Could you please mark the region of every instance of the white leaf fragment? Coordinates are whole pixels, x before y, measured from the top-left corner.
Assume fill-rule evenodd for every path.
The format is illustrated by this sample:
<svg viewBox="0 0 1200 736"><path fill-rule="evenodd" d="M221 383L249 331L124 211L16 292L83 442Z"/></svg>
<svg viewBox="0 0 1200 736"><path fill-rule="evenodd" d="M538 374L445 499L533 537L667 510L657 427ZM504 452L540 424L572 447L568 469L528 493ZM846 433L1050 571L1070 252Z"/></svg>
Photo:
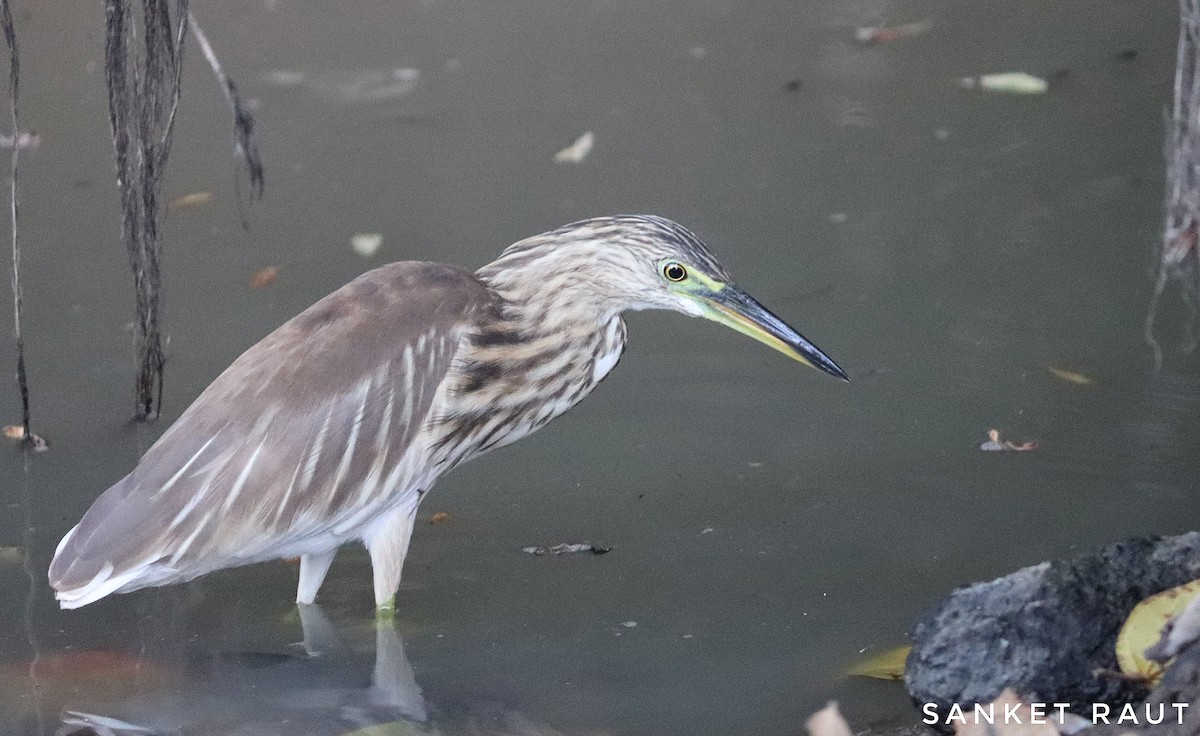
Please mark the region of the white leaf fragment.
<svg viewBox="0 0 1200 736"><path fill-rule="evenodd" d="M569 146L557 152L554 157L555 162L560 163L571 163L575 164L582 163L590 153L593 147L595 141L595 137L592 131L588 130L581 135Z"/></svg>
<svg viewBox="0 0 1200 736"><path fill-rule="evenodd" d="M352 236L351 241L351 245L354 251L360 255L365 257L369 257L375 254L383 242L383 236L379 233L357 233Z"/></svg>

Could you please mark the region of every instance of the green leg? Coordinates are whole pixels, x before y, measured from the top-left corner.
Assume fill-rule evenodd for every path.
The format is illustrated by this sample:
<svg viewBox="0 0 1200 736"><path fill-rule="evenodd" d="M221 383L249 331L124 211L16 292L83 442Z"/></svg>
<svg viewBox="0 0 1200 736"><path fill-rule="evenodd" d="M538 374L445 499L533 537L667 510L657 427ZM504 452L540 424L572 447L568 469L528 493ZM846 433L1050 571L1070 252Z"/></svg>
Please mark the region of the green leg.
<svg viewBox="0 0 1200 736"><path fill-rule="evenodd" d="M396 608L395 595L391 599L381 604L377 605L375 612L376 621L381 622L390 622L394 620L396 615Z"/></svg>

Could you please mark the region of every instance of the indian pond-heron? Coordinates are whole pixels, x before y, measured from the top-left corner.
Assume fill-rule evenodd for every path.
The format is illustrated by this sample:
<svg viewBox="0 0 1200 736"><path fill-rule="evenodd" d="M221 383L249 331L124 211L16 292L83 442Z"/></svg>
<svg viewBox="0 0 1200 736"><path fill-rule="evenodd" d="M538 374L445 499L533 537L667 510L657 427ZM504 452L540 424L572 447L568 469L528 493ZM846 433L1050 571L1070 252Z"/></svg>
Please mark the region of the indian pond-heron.
<svg viewBox="0 0 1200 736"><path fill-rule="evenodd" d="M297 602L312 603L340 544L360 540L371 555L377 609L392 608L420 501L441 475L468 459L513 442L546 424L586 396L616 364L626 343L625 310L668 309L717 321L842 380L849 378L828 356L735 285L724 267L694 234L672 221L656 216L617 216L585 220L517 242L477 272L426 262L397 262L366 273L314 304L242 354L212 383L144 455L132 472L102 494L59 544L48 574L62 608L78 608L113 593L184 581L220 569L279 558L300 557Z"/></svg>

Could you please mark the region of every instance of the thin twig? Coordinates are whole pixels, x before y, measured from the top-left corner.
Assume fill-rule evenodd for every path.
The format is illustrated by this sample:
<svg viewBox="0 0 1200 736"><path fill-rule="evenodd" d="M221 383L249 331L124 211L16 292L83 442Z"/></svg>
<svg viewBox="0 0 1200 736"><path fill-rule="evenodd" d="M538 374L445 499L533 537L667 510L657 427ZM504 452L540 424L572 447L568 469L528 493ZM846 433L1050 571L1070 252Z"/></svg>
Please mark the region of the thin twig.
<svg viewBox="0 0 1200 736"><path fill-rule="evenodd" d="M0 21L9 51L10 63L9 85L10 103L10 117L13 143L10 156L10 210L12 261L12 285L14 316L14 330L17 358L17 380L22 409L22 424L23 442L27 445L33 441L30 426L30 405L22 325L23 297L20 280L21 251L18 236L18 174L20 147L17 143L19 133L18 118L19 68L19 51L9 1L1 0L0 5Z"/></svg>
<svg viewBox="0 0 1200 736"><path fill-rule="evenodd" d="M242 197L241 176L236 172L234 178L235 196L243 229L249 227L244 206L261 199L265 189L265 171L254 136L255 121L241 97L234 82L225 71L206 35L193 14L189 13L190 29L221 88L233 116L235 154L243 163L250 186L250 191L246 197Z"/></svg>

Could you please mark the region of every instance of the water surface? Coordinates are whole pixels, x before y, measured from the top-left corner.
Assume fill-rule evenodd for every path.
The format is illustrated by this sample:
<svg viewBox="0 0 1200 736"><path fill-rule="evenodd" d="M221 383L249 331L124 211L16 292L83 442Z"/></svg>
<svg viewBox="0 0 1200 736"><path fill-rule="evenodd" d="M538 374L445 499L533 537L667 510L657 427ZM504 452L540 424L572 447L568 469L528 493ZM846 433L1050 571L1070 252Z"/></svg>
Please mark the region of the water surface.
<svg viewBox="0 0 1200 736"><path fill-rule="evenodd" d="M1198 360L1171 350L1157 374L1140 336L1160 227L1162 110L1170 95L1176 33L1174 2L695 2L509 0L504 2L205 2L194 8L227 67L257 106L269 191L242 231L233 200L228 116L218 89L193 48L166 194L214 191L213 205L171 214L166 229L166 300L171 341L163 421L132 426L131 283L119 234L103 79L101 8L63 0L30 5L20 17L24 124L43 134L42 148L23 157L26 329L35 425L54 445L45 455L4 452L0 546L31 546L30 568L0 568L0 731L51 735L74 710L179 733L343 733L359 723L426 711L425 732L794 735L809 712L836 697L856 725L913 717L899 686L840 677L857 655L900 643L911 620L956 585L1130 535L1185 532L1198 511ZM369 562L360 548L343 551L321 593L323 617L342 642L336 654L306 659L294 596L295 568L280 562L214 574L190 585L113 597L78 611L58 612L43 576L57 540L232 359L287 318L363 271L391 260L428 259L478 267L514 240L587 216L623 212L666 214L700 233L748 289L837 359L856 380L847 387L717 326L659 312L631 316L629 352L596 394L544 431L445 477L421 513L450 512L450 521L417 528L394 632L373 630ZM961 76L1018 69L1058 79L1043 97L988 95L958 88ZM933 19L929 34L872 48L852 42L855 25ZM532 558L521 547L587 539L614 547L604 557ZM992 455L975 450L992 426L1014 441L1038 440L1036 453ZM553 154L590 129L596 146L582 165L554 164ZM382 233L381 251L365 259L348 245L355 232ZM1093 376L1092 387L1055 381L1047 364ZM249 276L268 264L281 268L274 285L252 290ZM1164 339L1182 333L1178 314L1160 318ZM5 417L17 418L16 389L0 394Z"/></svg>

